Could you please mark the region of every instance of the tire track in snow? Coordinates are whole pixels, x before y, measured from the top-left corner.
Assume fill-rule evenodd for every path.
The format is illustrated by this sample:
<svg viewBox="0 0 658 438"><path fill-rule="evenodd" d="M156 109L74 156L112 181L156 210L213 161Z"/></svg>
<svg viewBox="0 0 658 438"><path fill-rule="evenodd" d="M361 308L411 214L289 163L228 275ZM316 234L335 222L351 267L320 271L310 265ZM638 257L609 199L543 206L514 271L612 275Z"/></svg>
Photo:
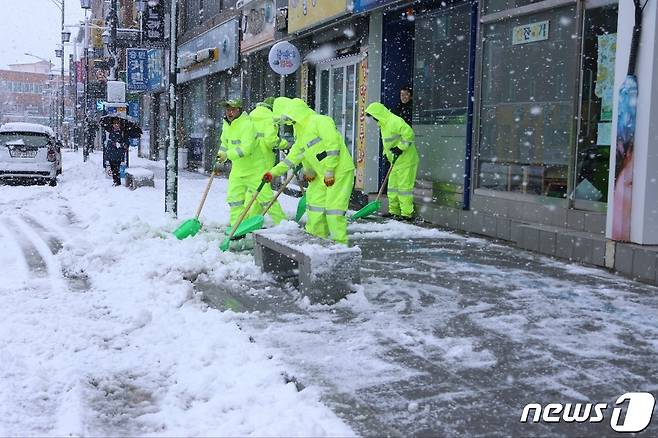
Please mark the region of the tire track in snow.
<svg viewBox="0 0 658 438"><path fill-rule="evenodd" d="M37 230L27 222L17 217L13 217L14 221L17 225L19 231L34 249L38 254L45 266L45 275L49 280L51 287L63 292L67 289L62 272L61 266L56 257L56 253L61 249L61 242L57 239L51 236L46 229L42 226L43 231ZM35 219L31 221L38 224Z"/></svg>
<svg viewBox="0 0 658 438"><path fill-rule="evenodd" d="M33 243L27 238L16 223L10 218L4 218L3 223L13 236L14 240L20 249L23 257L30 273L39 278L43 278L48 276L48 265Z"/></svg>
<svg viewBox="0 0 658 438"><path fill-rule="evenodd" d="M39 235L41 239L47 243L51 253L55 256L63 247L62 242L57 238L32 216L28 214L23 214L22 216L23 220L31 226Z"/></svg>

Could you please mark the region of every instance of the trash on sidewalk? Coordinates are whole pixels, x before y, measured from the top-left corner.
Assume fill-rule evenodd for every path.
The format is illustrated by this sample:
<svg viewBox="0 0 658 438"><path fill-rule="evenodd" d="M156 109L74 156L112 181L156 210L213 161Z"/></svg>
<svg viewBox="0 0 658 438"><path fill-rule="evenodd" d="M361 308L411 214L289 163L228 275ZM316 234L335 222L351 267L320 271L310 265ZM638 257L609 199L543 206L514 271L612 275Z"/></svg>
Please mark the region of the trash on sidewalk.
<svg viewBox="0 0 658 438"><path fill-rule="evenodd" d="M299 278L299 291L310 300L311 304L334 304L354 290L354 285L360 283L361 250L357 247L349 247L309 235L302 230L296 226L281 226L271 229L252 232L255 242L255 262L263 271L272 273L283 278L289 278L295 276Z"/></svg>

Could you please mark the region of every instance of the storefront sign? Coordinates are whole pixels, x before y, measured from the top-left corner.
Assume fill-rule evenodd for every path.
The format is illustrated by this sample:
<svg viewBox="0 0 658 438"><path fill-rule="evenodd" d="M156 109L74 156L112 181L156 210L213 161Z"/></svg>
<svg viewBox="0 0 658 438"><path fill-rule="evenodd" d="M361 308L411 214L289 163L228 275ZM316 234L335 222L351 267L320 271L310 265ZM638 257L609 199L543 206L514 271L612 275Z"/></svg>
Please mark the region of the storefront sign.
<svg viewBox="0 0 658 438"><path fill-rule="evenodd" d="M273 71L281 75L286 75L294 73L300 67L301 58L298 49L292 44L286 41L281 41L273 46L270 50L268 58L269 64Z"/></svg>
<svg viewBox="0 0 658 438"><path fill-rule="evenodd" d="M179 83L182 83L232 68L237 64L238 56L238 47L239 23L237 19L233 19L220 25L179 46L179 54L177 65L182 65L183 61L191 57L195 57L198 52L208 49L217 49L218 57L199 64L193 68L184 69L177 75Z"/></svg>
<svg viewBox="0 0 658 438"><path fill-rule="evenodd" d="M243 34L241 44L241 51L245 52L268 43L274 41L275 33L276 5L274 0L262 0L250 3L244 7L242 19L242 26Z"/></svg>
<svg viewBox="0 0 658 438"><path fill-rule="evenodd" d="M163 50L161 49L150 49L147 54L148 62L148 87L149 91L159 91L164 88Z"/></svg>
<svg viewBox="0 0 658 438"><path fill-rule="evenodd" d="M549 38L549 20L546 21L538 22L520 26L513 27L512 44L515 45L536 42L546 40Z"/></svg>
<svg viewBox="0 0 658 438"><path fill-rule="evenodd" d="M165 29L164 22L164 0L159 0L161 1L153 2L149 1L142 16L142 27L143 31L142 40L144 46L159 47L164 46Z"/></svg>
<svg viewBox="0 0 658 438"><path fill-rule="evenodd" d="M367 11L386 4L395 2L393 0L353 0L354 10L353 8L354 13L358 13Z"/></svg>
<svg viewBox="0 0 658 438"><path fill-rule="evenodd" d="M357 92L357 135L355 147L356 161L356 175L355 188L362 191L364 187L365 161L366 151L366 119L365 110L367 106L367 92L368 70L368 61L366 56L358 65Z"/></svg>
<svg viewBox="0 0 658 438"><path fill-rule="evenodd" d="M146 91L148 88L148 62L147 49L142 49L130 48L126 50L126 67L127 71L126 75L127 83L127 89L130 91Z"/></svg>
<svg viewBox="0 0 658 438"><path fill-rule="evenodd" d="M347 5L347 0L289 0L288 5L288 32L296 32L308 28L344 14L348 12Z"/></svg>

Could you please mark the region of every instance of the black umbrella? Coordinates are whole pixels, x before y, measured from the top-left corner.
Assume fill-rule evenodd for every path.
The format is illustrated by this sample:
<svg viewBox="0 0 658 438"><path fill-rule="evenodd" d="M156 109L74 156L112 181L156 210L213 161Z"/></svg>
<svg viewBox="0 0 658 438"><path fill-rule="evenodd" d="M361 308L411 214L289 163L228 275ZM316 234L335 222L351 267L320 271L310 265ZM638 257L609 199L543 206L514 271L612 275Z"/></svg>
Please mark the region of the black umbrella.
<svg viewBox="0 0 658 438"><path fill-rule="evenodd" d="M99 119L101 127L102 127L107 131L111 131L114 123L119 121L121 128L125 135L132 138L141 136L142 131L137 122L131 117L127 115L120 113L116 113L114 114L109 114L104 116Z"/></svg>

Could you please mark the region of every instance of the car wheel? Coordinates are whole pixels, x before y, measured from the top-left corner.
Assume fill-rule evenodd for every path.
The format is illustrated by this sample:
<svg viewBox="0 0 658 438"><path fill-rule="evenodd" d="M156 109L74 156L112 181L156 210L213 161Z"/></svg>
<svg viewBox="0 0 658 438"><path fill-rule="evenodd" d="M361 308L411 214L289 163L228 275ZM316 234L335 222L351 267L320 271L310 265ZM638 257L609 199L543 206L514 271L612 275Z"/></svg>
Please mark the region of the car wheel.
<svg viewBox="0 0 658 438"><path fill-rule="evenodd" d="M57 186L57 179L55 178L53 179L51 179L49 183L50 186L53 187Z"/></svg>

